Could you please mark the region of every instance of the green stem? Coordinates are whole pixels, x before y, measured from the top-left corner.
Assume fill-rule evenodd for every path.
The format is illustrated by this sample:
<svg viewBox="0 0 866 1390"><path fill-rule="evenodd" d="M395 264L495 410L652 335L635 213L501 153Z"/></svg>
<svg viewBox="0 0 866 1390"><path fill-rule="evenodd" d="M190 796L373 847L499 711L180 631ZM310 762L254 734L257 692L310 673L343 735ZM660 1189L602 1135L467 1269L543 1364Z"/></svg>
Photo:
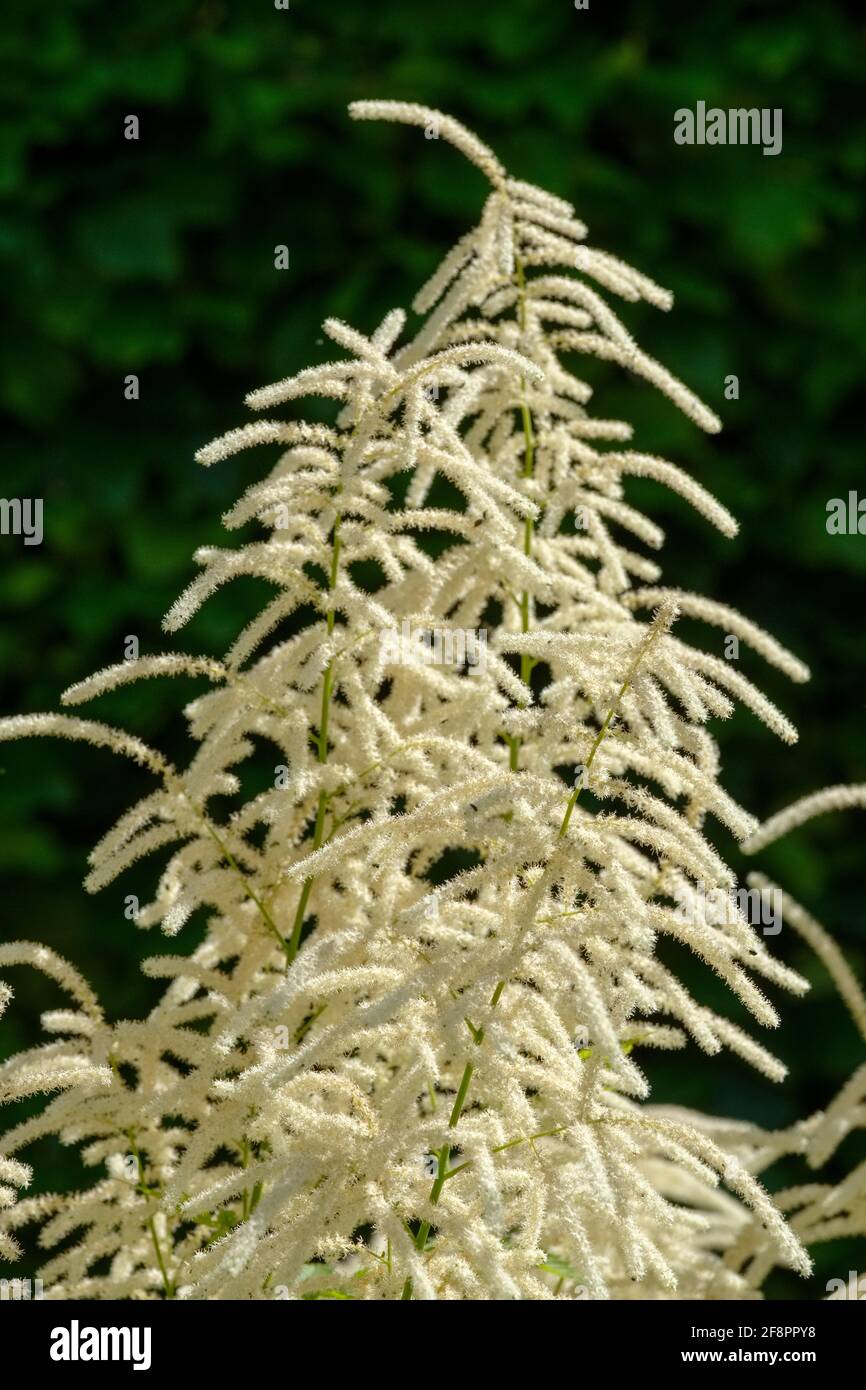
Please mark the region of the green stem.
<svg viewBox="0 0 866 1390"><path fill-rule="evenodd" d="M524 434L524 455L521 476L526 479L532 478L534 472L535 440L531 414L526 399L526 381L522 376L521 383L522 398L520 408ZM518 287L518 320L521 333L526 331L526 301L524 268L521 259L516 259L516 275ZM531 625L531 598L528 590L524 590L518 603L522 633L528 633ZM526 556L531 558L534 533L534 520L528 516L524 522L524 532L523 549ZM517 771L519 766L520 737L509 738L510 770ZM521 679L528 687L534 664L533 658L527 653L521 653Z"/></svg>
<svg viewBox="0 0 866 1390"><path fill-rule="evenodd" d="M150 1216L147 1223L151 1236L159 1269L163 1282L166 1299L173 1299L175 1295L175 1286L169 1277L162 1253L156 1229L154 1217Z"/></svg>
<svg viewBox="0 0 866 1390"><path fill-rule="evenodd" d="M437 1156L438 1162L438 1167L429 1198L432 1206L437 1204L447 1177L447 1167L450 1156L450 1144L446 1142L438 1152ZM427 1234L429 1234L429 1223L423 1222L421 1230L427 1227ZM469 1070L471 1078L471 1066ZM423 1244L419 1248L423 1250ZM425 1234L425 1244L427 1237Z"/></svg>
<svg viewBox="0 0 866 1390"><path fill-rule="evenodd" d="M526 398L526 380L522 376L520 409L524 435L524 454L521 475L524 479L531 479L534 473L535 449L536 444L531 413ZM465 1105L474 1070L472 1063L466 1062L449 1122L449 1128L456 1128ZM526 284L523 263L518 256L515 264L518 292L518 320L521 333L526 330ZM528 590L523 590L518 604L522 634L529 633L532 618L531 597ZM510 771L518 772L521 741L519 736L507 736ZM528 516L524 523L523 551L526 556L531 558L534 534L534 520ZM535 662L529 653L521 653L521 679L528 688ZM502 980L497 984L490 1006L496 1008L506 981ZM484 1029L475 1030L474 1042L479 1047L484 1039Z"/></svg>
<svg viewBox="0 0 866 1390"><path fill-rule="evenodd" d="M527 480L534 475L535 439L531 414L526 398L526 380L521 378L521 398L520 408L524 434L524 454L521 476ZM474 1071L473 1063L466 1062L449 1120L449 1128L455 1128L458 1124L466 1102ZM431 1190L430 1200L433 1205L437 1203L448 1176L447 1167L450 1155L450 1146L446 1143L438 1153L438 1171ZM518 316L521 333L526 329L525 278L522 261L518 258L516 262L516 274L518 286ZM531 597L528 590L524 590L518 602L522 633L528 633L531 625ZM511 772L519 770L520 737L510 735L505 737L509 750L509 763ZM526 556L531 558L534 532L534 520L529 516L524 523L523 551ZM521 679L528 687L535 661L527 652L521 655ZM497 1007L505 985L504 979L497 983L490 1002L491 1009ZM483 1027L477 1029L468 1023L476 1047L483 1043L485 1034ZM403 1292L403 1298L411 1297L411 1280L407 1280ZM421 1230L426 1228L421 1250L429 1232L429 1225L423 1222Z"/></svg>
<svg viewBox="0 0 866 1390"><path fill-rule="evenodd" d="M251 1190L245 1187L242 1193L242 1209L241 1220L246 1221L254 1212L261 1198L263 1190L263 1183L259 1181L253 1185ZM241 1143L241 1165L244 1170L249 1166L250 1152L250 1146L248 1138L243 1135Z"/></svg>
<svg viewBox="0 0 866 1390"><path fill-rule="evenodd" d="M276 923L265 905L250 885L249 881L232 853L225 844L206 816L195 808L207 832L208 832L219 848L223 857L231 869L240 879L247 895L254 903L258 909L269 930L275 938L284 952L288 954L288 946Z"/></svg>
<svg viewBox="0 0 866 1390"><path fill-rule="evenodd" d="M602 725L594 740L584 769L585 773L589 772L599 748L609 730L612 720L618 715L622 700L633 681L639 665L656 638L658 633L658 624L655 620L650 626L634 654L624 681L613 703L609 709ZM579 798L584 780L581 776L569 799L559 832L559 839L563 838L567 832L573 810Z"/></svg>
<svg viewBox="0 0 866 1390"><path fill-rule="evenodd" d="M590 771L597 752L608 731L612 719L620 702L627 690L630 683L628 679L623 685L614 704L608 711L603 724L594 741L585 766L586 774ZM567 832L573 810L579 798L583 785L582 777L570 795L559 833L559 838L563 838Z"/></svg>
<svg viewBox="0 0 866 1390"><path fill-rule="evenodd" d="M296 957L300 944L301 931L314 881L314 876L309 876L304 881L294 919L292 932L287 949L287 964L290 965ZM314 852L322 847L325 817L328 800L328 795L324 790L320 790L318 801L312 848Z"/></svg>
<svg viewBox="0 0 866 1390"><path fill-rule="evenodd" d="M154 1216L150 1215L147 1220L147 1226L150 1233L158 1266L162 1278L166 1299L173 1299L175 1295L175 1285L169 1276L156 1229ZM134 1138L132 1131L128 1131L126 1136L130 1145L131 1151L138 1167L140 1184L143 1189L146 1185L143 1160Z"/></svg>
<svg viewBox="0 0 866 1390"><path fill-rule="evenodd" d="M324 766L328 761L329 718L334 685L334 661L332 657L325 671L323 680L319 732L316 738L318 762ZM315 878L312 874L304 880L286 952L288 966L294 961L299 951L302 928ZM312 847L314 852L321 848L324 837L325 819L329 797L324 788L319 791ZM339 532L341 517L337 512L332 529L332 550L328 590L331 595L336 587L341 543ZM327 636L334 635L336 608L330 607L326 615Z"/></svg>
<svg viewBox="0 0 866 1390"><path fill-rule="evenodd" d="M449 1127L454 1128L458 1123L466 1100L469 1087L473 1076L474 1068L472 1064L467 1062L463 1074L449 1121Z"/></svg>

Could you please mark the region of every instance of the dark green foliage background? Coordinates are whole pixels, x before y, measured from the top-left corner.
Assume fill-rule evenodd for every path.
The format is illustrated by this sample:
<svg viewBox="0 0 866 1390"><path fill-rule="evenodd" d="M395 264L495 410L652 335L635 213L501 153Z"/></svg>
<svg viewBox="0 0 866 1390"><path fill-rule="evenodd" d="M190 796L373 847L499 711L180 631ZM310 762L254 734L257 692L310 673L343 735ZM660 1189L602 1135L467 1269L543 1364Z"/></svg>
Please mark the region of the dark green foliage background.
<svg viewBox="0 0 866 1390"><path fill-rule="evenodd" d="M864 18L840 4L600 4L578 13L569 0L293 1L287 13L266 0L153 0L135 7L80 0L45 6L7 0L2 23L0 290L5 301L0 392L5 419L3 495L45 498L45 541L39 549L1 536L0 708L7 713L54 709L65 685L122 656L125 635L138 635L143 653L166 649L159 620L191 573L194 546L221 541L220 512L266 464L254 454L205 472L192 463L194 448L246 417L243 393L326 356L319 323L330 312L370 332L388 306L406 304L442 254L478 215L484 184L452 150L405 129L353 125L344 108L356 96L400 97L442 107L475 127L513 171L573 200L595 243L640 267L677 293L672 315L625 306L624 318L646 348L682 376L724 417L725 433L708 440L643 384L591 363L598 412L634 421L638 446L681 461L741 518L740 538L726 543L655 485L635 485L631 494L669 529L665 578L741 607L811 663L813 682L793 688L744 651L741 664L798 723L802 742L790 751L746 715L720 729L726 786L762 817L825 783L866 779L862 612L866 538L827 536L826 501L864 485L862 434L866 285L862 248L866 143ZM153 866L89 899L80 888L87 850L148 782L104 752L39 741L0 747L0 834L6 934L46 941L81 966L116 1017L140 1013L152 997L136 963L160 945L123 918L124 894L148 895ZM863 1049L825 977L786 930L776 948L816 983L806 1002L783 1000L784 1025L770 1042L791 1065L791 1081L775 1088L738 1063L688 1054L646 1060L659 1097L780 1125L827 1103ZM763 865L829 926L862 974L866 965L861 820L854 813L814 823L765 856ZM676 147L672 113L701 99L709 105L783 108L784 152L768 158L756 147ZM192 686L153 683L103 700L92 711L187 757L180 707ZM221 653L264 594L247 582L213 600L178 646ZM60 996L25 970L13 971L17 997L3 1021L3 1055L34 1040L37 1012ZM74 1157L51 1143L38 1146L42 1187L76 1183ZM863 1257L837 1244L822 1254L810 1297ZM700 995L741 1016L702 968L683 965ZM140 376L141 400L124 400L126 374ZM779 1276L772 1292L795 1297L804 1286ZM726 374L739 375L740 400L723 400ZM275 245L290 247L290 270L274 270ZM140 117L140 140L122 138L126 115ZM861 1152L851 1140L839 1158L848 1167ZM721 633L694 633L720 653ZM739 867L743 862L724 835L718 843Z"/></svg>

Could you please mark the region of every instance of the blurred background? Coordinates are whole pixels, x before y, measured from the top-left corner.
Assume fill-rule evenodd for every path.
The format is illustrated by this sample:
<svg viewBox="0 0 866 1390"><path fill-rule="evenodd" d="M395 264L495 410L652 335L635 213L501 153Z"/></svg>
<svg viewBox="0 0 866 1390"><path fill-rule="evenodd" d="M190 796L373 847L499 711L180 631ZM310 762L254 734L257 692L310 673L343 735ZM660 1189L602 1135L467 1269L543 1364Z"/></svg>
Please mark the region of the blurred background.
<svg viewBox="0 0 866 1390"><path fill-rule="evenodd" d="M65 686L122 657L126 636L138 636L142 654L168 650L159 620L193 573L192 550L221 540L220 513L265 466L254 454L203 471L191 459L197 446L248 418L243 393L329 356L319 325L331 313L369 333L391 305L406 305L443 253L478 217L484 182L452 149L405 128L354 125L345 112L352 98L382 96L437 105L471 125L513 172L572 200L596 243L676 292L673 313L625 305L622 315L644 348L685 379L724 419L723 435L706 439L648 386L595 363L587 367L599 413L634 422L638 447L679 461L740 517L741 535L727 543L656 485L633 483L630 496L668 529L665 580L730 603L773 632L812 667L812 683L793 687L743 649L740 664L799 725L800 745L788 749L748 714L719 727L726 787L761 818L829 782L866 780L866 646L863 629L866 536L827 535L827 501L866 487L862 441L866 274L863 251L866 19L840 3L688 6L630 0L577 11L570 0L438 0L434 3L293 0L286 11L267 0L152 0L144 7L74 0L53 7L7 0L0 37L4 118L0 127L0 293L4 301L0 404L4 413L3 496L44 498L42 546L0 535L0 709L7 714L55 709ZM148 897L156 869L146 866L92 899L80 888L89 848L148 784L110 755L64 741L0 745L0 838L5 936L43 940L76 963L117 1018L141 1013L155 997L136 966L157 944L123 917L126 893ZM768 1043L792 1067L790 1081L774 1087L740 1063L688 1053L645 1059L658 1098L781 1126L827 1103L864 1052L825 975L786 929L774 948L815 983L803 1002L773 995L785 1022ZM760 864L833 931L861 978L866 972L862 817L853 812L815 822L762 856ZM674 111L702 100L709 106L783 109L783 151L674 144ZM152 682L95 703L92 716L123 724L181 760L190 755L181 713L190 684ZM246 580L215 598L176 645L221 654L264 596ZM61 998L30 971L7 972L17 996L1 1025L0 1056L36 1041L38 1013ZM862 1250L838 1241L820 1251L811 1283L776 1275L773 1296L821 1296L827 1278L864 1266ZM38 1190L74 1187L80 1174L74 1154L47 1140L25 1156L39 1164ZM678 961L699 996L742 1022L741 1012L701 967ZM855 1137L839 1152L838 1173L865 1155ZM721 632L687 631L721 656ZM803 1178L794 1164L770 1175L771 1184ZM717 843L739 870L745 863L723 834ZM739 400L724 399L725 376L739 378ZM275 270L275 246L288 247L289 269ZM124 398L129 374L139 378L139 399ZM128 116L138 117L139 139L124 139Z"/></svg>

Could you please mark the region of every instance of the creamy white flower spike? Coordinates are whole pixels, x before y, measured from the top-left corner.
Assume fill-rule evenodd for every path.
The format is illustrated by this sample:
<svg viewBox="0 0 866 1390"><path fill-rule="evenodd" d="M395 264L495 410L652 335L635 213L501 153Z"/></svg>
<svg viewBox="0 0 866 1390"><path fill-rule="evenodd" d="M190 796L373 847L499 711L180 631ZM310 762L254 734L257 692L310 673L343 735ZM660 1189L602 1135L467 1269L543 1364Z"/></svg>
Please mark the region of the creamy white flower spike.
<svg viewBox="0 0 866 1390"><path fill-rule="evenodd" d="M590 413L591 390L575 371L586 354L628 369L710 433L718 417L636 344L597 288L668 311L671 295L620 260L585 245L586 228L566 201L511 176L476 137L441 112L407 103L355 102L351 115L418 126L457 148L492 184L477 227L462 237L415 300L425 321L403 345L404 313L394 309L370 335L329 318L336 359L250 393L249 407L273 412L314 395L332 404L332 425L267 418L231 431L197 453L206 467L245 450L275 451L265 480L252 482L224 522L255 533L196 553L199 571L165 618L168 632L183 627L222 584L245 576L264 580L273 593L223 659L148 654L75 683L64 703L106 698L129 681L171 674L209 683L186 707L193 755L183 768L108 725L46 714L0 721L0 737L76 736L136 759L154 780L92 853L86 886L96 890L152 851L164 862L153 900L130 908L129 922L172 938L143 968L165 991L145 1020L110 1022L70 966L37 947L17 945L0 963L43 967L72 997L46 1020L49 1041L5 1063L3 1094L51 1093L44 1110L6 1133L0 1175L15 1187L30 1176L11 1154L49 1133L78 1146L88 1171L77 1193L9 1200L0 1212L0 1242L29 1220L41 1221L45 1283L57 1298L300 1298L344 1289L360 1299L557 1299L578 1281L594 1297L750 1298L756 1267L810 1268L803 1242L756 1179L771 1141L755 1127L650 1105L652 1048L729 1049L774 1082L785 1070L759 1041L690 994L656 950L660 936L679 941L718 975L762 1027L779 1021L757 982L805 990L739 912L712 921L690 909L735 879L704 831L711 815L742 839L756 823L719 785L719 753L708 725L742 702L784 740L796 737L788 720L725 660L679 640L677 611L726 627L795 680L806 670L756 625L722 605L662 587L657 559L664 533L628 499L629 477L645 477L678 493L726 536L737 530L729 510L681 466L629 448L630 425ZM484 663L401 661L386 638L404 626L485 639Z"/></svg>

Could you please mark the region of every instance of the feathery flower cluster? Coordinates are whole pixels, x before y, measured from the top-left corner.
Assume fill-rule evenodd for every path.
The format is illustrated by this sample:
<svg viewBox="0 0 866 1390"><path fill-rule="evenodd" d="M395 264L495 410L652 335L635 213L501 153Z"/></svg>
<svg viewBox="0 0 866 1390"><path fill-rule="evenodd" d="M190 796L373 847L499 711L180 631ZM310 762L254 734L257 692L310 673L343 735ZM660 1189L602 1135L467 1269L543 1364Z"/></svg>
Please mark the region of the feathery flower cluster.
<svg viewBox="0 0 866 1390"><path fill-rule="evenodd" d="M205 939L187 952L154 954L143 967L166 991L146 1020L110 1022L77 971L49 951L21 941L0 949L0 965L33 964L63 985L71 1005L42 1019L50 1040L0 1068L4 1098L48 1093L45 1109L4 1136L0 1253L16 1254L15 1229L36 1220L49 1257L41 1271L47 1297L510 1299L755 1296L755 1272L780 1263L806 1273L816 1196L789 1223L756 1179L769 1145L752 1127L649 1104L644 1050L695 1045L708 1056L728 1047L773 1080L785 1070L759 1041L692 998L655 951L660 935L680 941L721 976L762 1027L779 1022L758 981L804 991L805 981L775 960L744 916L719 923L700 916L708 889L731 889L735 878L703 832L708 815L745 840L757 824L718 784L719 752L706 724L742 702L787 743L797 737L787 718L729 664L676 636L678 612L734 633L796 681L809 672L766 633L725 606L660 585L660 567L632 544L659 550L663 532L625 500L625 479L640 475L675 490L726 536L737 531L729 512L678 465L630 448L630 426L589 413L590 390L573 368L583 354L629 368L710 433L720 422L691 392L639 348L599 291L669 309L672 297L639 272L585 243L586 230L566 201L510 177L477 138L442 113L400 102L356 102L352 116L432 126L487 175L492 188L476 229L462 238L416 298L421 331L397 348L406 316L394 309L369 338L333 318L323 327L343 355L249 395L254 411L317 395L337 402L332 426L266 418L234 430L198 452L204 466L257 446L279 446L276 464L223 518L229 530L259 524L264 537L196 553L201 572L168 612L165 629L177 632L219 586L245 574L267 579L275 594L222 660L155 655L111 667L65 692L74 707L134 680L172 674L211 683L186 709L197 751L185 769L108 725L62 714L0 720L0 740L34 734L84 739L137 760L156 782L93 850L86 886L94 892L150 852L168 860L137 925L177 938L200 912ZM386 635L404 625L489 632L485 664L474 669L396 661ZM47 1132L78 1148L92 1180L77 1193L12 1200L30 1173L13 1155ZM242 769L263 755L277 764L274 786L247 798ZM819 1124L807 1140L827 1149Z"/></svg>
<svg viewBox="0 0 866 1390"><path fill-rule="evenodd" d="M805 1245L853 1236L866 1238L866 1162L861 1162L840 1183L810 1182L774 1194L777 1207L789 1215L790 1228ZM864 1059L824 1111L820 1111L786 1130L763 1136L760 1167L764 1169L783 1155L800 1154L813 1171L823 1166L852 1132L866 1128L866 1063ZM812 948L828 972L850 1014L860 1038L866 1043L866 995L832 936L807 911L763 874L750 873L748 883L762 893L780 897L785 921ZM749 853L754 853L814 818L829 812L866 807L866 785L836 785L802 798L766 822L742 847ZM748 1268L749 1281L760 1284L770 1268L768 1252L753 1230L744 1230L730 1254L731 1261ZM830 1298L849 1297L849 1287ZM855 1284L863 1288L863 1274L856 1277Z"/></svg>

